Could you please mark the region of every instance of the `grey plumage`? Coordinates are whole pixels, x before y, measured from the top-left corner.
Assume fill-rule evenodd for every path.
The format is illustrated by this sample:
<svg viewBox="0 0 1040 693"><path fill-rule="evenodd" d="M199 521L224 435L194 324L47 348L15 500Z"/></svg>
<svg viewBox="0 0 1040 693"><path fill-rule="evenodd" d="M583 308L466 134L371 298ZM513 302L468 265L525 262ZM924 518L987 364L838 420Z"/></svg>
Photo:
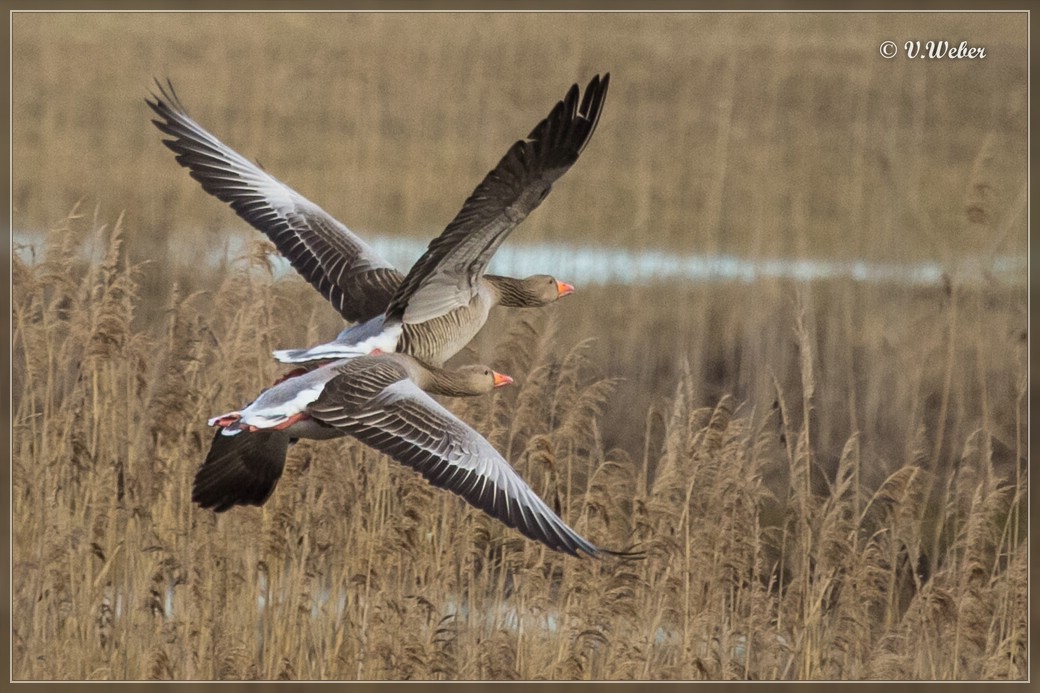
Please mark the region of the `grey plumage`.
<svg viewBox="0 0 1040 693"><path fill-rule="evenodd" d="M547 196L553 183L577 161L597 126L609 83L609 74L591 79L579 104L579 86L573 85L566 95L530 133L527 139L516 141L465 202L458 214L428 247L394 292L384 315L384 326L403 325L396 350L419 357L439 366L466 345L484 325L491 308L498 304L514 307L539 307L554 301L574 289L545 274L521 280L484 274L487 264L501 243ZM346 331L333 341L310 349L276 350L275 357L286 363L351 356L360 334Z"/></svg>
<svg viewBox="0 0 1040 693"><path fill-rule="evenodd" d="M249 441L261 441L260 436L271 436L271 442L286 446L289 438L349 435L422 474L431 484L449 490L496 519L551 548L571 554L599 555L602 551L577 534L545 504L488 441L428 395L467 396L486 393L506 379L485 366L469 366L450 371L429 367L404 354L385 354L338 361L274 386L242 411L239 419L217 432L209 457L196 476L194 498L220 511L236 503L262 504L271 492L283 467L268 450L261 455L240 455L231 441L247 435ZM247 430L258 421L284 423L283 430ZM284 412L285 402L301 402L299 412ZM299 397L299 392L320 388L315 397ZM284 461L285 450L278 450Z"/></svg>
<svg viewBox="0 0 1040 693"><path fill-rule="evenodd" d="M581 98L577 84L523 140L517 141L468 198L460 211L407 275L403 276L333 217L226 146L188 117L171 86L161 86L148 105L162 118L152 122L173 139L163 140L206 191L229 203L239 216L268 236L296 269L349 320L361 323L343 331L335 342L306 350L276 352L287 361L302 361L350 356L349 360L321 367L272 387L246 408L215 420L222 425L195 480L194 501L221 511L237 503L260 504L269 496L280 475L290 438L350 435L421 473L433 484L449 490L527 536L565 553L598 555L601 551L575 533L537 496L485 439L423 392L463 395L475 392L451 391L452 377L415 359L439 366L465 346L482 327L492 306L529 307L545 305L573 291L572 287L544 274L522 280L483 274L499 244L547 197L553 183L577 160L598 123L610 76L593 77ZM361 346L400 353L357 358Z"/></svg>
<svg viewBox="0 0 1040 693"><path fill-rule="evenodd" d="M574 84L566 95L530 133L527 139L517 141L470 195L459 212L410 270L392 298L386 312L388 320L399 319L406 323L420 323L470 303L479 290L479 280L494 253L510 232L526 218L547 196L553 183L569 169L586 146L598 123L609 82L609 74L591 79L579 107L579 88Z"/></svg>
<svg viewBox="0 0 1040 693"><path fill-rule="evenodd" d="M343 376L330 380L320 397L307 410L312 417L357 439L421 473L431 484L453 492L494 518L553 549L576 555L580 551L596 557L601 551L575 532L547 506L486 439L431 398L423 389L432 389L428 381L422 390L412 377L401 378L403 371L395 364L386 364L380 356L350 361L344 369Z"/></svg>
<svg viewBox="0 0 1040 693"><path fill-rule="evenodd" d="M205 191L228 203L237 214L270 239L298 273L326 298L347 321L360 322L381 314L403 278L402 274L357 236L321 208L237 153L195 122L187 113L169 82L165 86L157 82L158 93L146 102L160 118L152 121L159 130L173 138L162 140L176 155L176 159L202 186Z"/></svg>

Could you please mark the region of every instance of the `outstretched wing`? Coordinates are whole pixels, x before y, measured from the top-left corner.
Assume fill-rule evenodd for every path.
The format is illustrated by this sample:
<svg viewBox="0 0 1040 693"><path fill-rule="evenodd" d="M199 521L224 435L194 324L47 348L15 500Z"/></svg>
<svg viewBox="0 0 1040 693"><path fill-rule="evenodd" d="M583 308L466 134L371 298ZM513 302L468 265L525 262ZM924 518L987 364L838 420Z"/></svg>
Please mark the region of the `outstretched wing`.
<svg viewBox="0 0 1040 693"><path fill-rule="evenodd" d="M223 512L236 505L262 505L270 495L282 473L290 440L290 435L277 431L242 432L233 436L227 436L218 428L205 461L196 474L193 487L192 500L204 508L211 508L217 512Z"/></svg>
<svg viewBox="0 0 1040 693"><path fill-rule="evenodd" d="M398 380L388 385L380 377L358 377L352 370L349 374L330 380L320 398L307 409L312 417L336 428L421 473L431 484L451 491L494 518L553 549L575 555L580 551L594 557L602 552L575 532L543 502L487 440L448 411L410 380Z"/></svg>
<svg viewBox="0 0 1040 693"><path fill-rule="evenodd" d="M170 83L165 86L157 82L158 92L147 103L160 118L152 122L170 138L163 143L177 154L176 158L202 186L205 191L228 203L237 214L268 237L299 274L324 296L347 321L360 322L383 313L404 276L346 227L317 206L225 145L188 116Z"/></svg>
<svg viewBox="0 0 1040 693"><path fill-rule="evenodd" d="M491 257L506 237L547 196L553 183L574 164L588 142L598 123L609 82L608 74L591 79L579 104L579 88L574 84L567 94L531 132L526 140L517 141L477 187L442 234L430 243L426 252L411 269L394 295L387 312L388 318L410 323L419 323L442 315L457 307L468 304Z"/></svg>

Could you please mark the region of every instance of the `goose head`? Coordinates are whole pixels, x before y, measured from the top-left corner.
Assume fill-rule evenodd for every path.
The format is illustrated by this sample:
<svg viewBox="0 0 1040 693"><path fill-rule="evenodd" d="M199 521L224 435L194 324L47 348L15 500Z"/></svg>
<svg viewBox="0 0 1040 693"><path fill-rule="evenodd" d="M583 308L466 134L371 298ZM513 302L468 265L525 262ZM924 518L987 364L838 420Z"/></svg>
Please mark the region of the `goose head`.
<svg viewBox="0 0 1040 693"><path fill-rule="evenodd" d="M511 384L513 380L510 376L497 372L485 365L468 365L452 371L431 370L432 380L424 389L435 394L450 396L474 396L488 393L494 389Z"/></svg>
<svg viewBox="0 0 1040 693"><path fill-rule="evenodd" d="M530 276L521 280L509 278L502 278L496 283L499 293L499 304L508 307L540 307L556 301L574 292L575 287L568 283L561 281L550 275L540 274Z"/></svg>

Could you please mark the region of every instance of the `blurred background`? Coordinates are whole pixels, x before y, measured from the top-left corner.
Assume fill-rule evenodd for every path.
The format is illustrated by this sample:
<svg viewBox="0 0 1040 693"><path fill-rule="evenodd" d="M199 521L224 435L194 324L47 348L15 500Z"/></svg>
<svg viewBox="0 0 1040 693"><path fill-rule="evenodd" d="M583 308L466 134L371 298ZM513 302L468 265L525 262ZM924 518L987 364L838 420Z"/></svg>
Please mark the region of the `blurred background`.
<svg viewBox="0 0 1040 693"><path fill-rule="evenodd" d="M134 262L148 261L142 281L145 305L162 306L174 283L188 291L211 286L227 271L222 264L260 236L188 177L163 146L144 101L155 78L171 79L187 109L203 126L386 251L404 269L439 232L487 170L560 99L570 84L609 70L613 81L600 127L582 158L502 249L498 271L549 272L578 285L579 293L558 306L564 343L595 338L606 375L626 378L621 391L668 391L679 358L693 359L706 402L726 391L754 404L789 360L790 310L794 287L852 284L838 311L855 314L867 297L886 296L852 326L873 347L879 339L917 361L913 321L900 328L884 313L920 310L921 292L953 283L987 283L1024 328L1026 240L1026 23L1020 15L975 13L385 14L126 14L16 14L13 18L13 216L15 245L31 244L76 206L107 223L124 214L127 252ZM909 60L903 42L947 37L987 48L985 60ZM299 301L319 319L321 340L340 328L336 315L318 296L301 290ZM644 421L614 412L615 429L641 441ZM895 60L879 56L884 39L901 46ZM290 270L283 280L305 286Z"/></svg>
<svg viewBox="0 0 1040 693"><path fill-rule="evenodd" d="M567 194L527 222L514 243L544 241L702 253L851 260L950 260L967 255L1022 252L1022 234L1001 238L983 232L980 221L1001 228L1016 217L1026 169L1026 22L1009 14L452 14L15 14L13 119L16 229L30 231L56 222L80 199L109 217L125 212L137 245L153 244L170 268L195 257L194 250L246 232L216 201L207 203L160 145L143 101L155 78L171 78L189 110L203 125L359 231L425 239L437 234L486 171L572 84L609 70L613 75L609 109L580 167L559 184ZM960 36L988 50L986 60L885 60L878 55L880 42ZM979 201L971 186L984 164L993 182ZM968 201L982 203L980 214L965 218Z"/></svg>
<svg viewBox="0 0 1040 693"><path fill-rule="evenodd" d="M19 299L14 379L17 572L38 612L24 612L18 633L34 629L16 655L28 675L93 674L93 650L68 667L61 659L67 587L82 617L68 641L84 641L101 600L121 598L103 582L107 571L126 576L126 600L152 575L167 613L214 623L214 643L230 632L248 653L252 624L224 624L223 559L236 566L238 605L256 603L257 565L280 565L263 541L302 547L285 589L311 590L303 576L345 581L380 574L410 596L412 571L441 570L416 581L441 586L455 573L435 537L456 535L457 507L443 503L398 476L370 491L368 465L349 466L352 482L335 462L360 447L298 445L272 507L226 515L221 529L189 503L190 478L209 445L206 417L242 404L281 372L268 352L328 340L343 326L332 308L261 243L263 237L199 187L162 144L145 101L157 79L170 79L191 116L221 140L322 207L406 270L515 140L525 135L573 85L609 71L612 82L598 130L577 163L501 249L492 270L511 274L550 273L577 286L577 293L544 310L497 312L458 363L480 359L518 378L514 391L467 405L467 419L489 431L514 464L536 465L538 449L507 433L516 412L545 424L545 440L556 441L571 392L592 392L583 444L552 443L568 465L616 464L633 484L615 493L611 542L668 540L630 518L666 477L685 489L682 457L718 470L754 446L754 474L733 466L716 496L683 491L688 506L660 505L659 528L681 515L687 520L686 574L667 584L677 558L663 550L645 570L632 618L672 606L699 574L713 603L731 603L723 573L696 573L727 552L689 532L711 526L727 493L762 476L767 492L749 492L750 526L784 528L763 536L749 566L805 540L799 459L821 504L828 498L840 459L856 459L855 515L887 479L928 479L923 491L901 497L922 529L881 570L917 590L932 569L966 581L959 501L1008 482L1008 508L1025 499L1027 344L1027 15L1020 13L776 13L163 13L12 15L13 236ZM194 646L187 669L156 656L159 677L278 676L291 659L288 676L404 677L398 669L316 668L273 647L253 665L223 665ZM340 550L316 573L306 549L315 530L344 532L327 546L383 546L403 522L395 504L441 510L429 560L406 560L404 551ZM699 610L680 613L685 648L663 656L677 668L653 668L657 621L648 624L641 668L585 669L601 676L752 676L755 670L690 670ZM1021 544L1025 529L1015 516L980 556L1024 591ZM693 439L721 401L743 428L725 457L698 457ZM987 52L983 60L908 59L902 45L917 40L964 41ZM810 659L791 654L787 664L761 664L760 677L857 676L865 667L798 668ZM318 524L300 499L320 473L336 507ZM878 678L958 676L968 669L935 667L922 654L919 669L870 669ZM907 607L887 590L888 611L858 655L864 662ZM825 660L833 651L824 637L799 636L800 610L790 640ZM79 378L81 333L100 364L93 380ZM192 573L187 610L170 607L183 564ZM140 676L132 648L122 665L95 670L98 676ZM110 355L104 337L121 316L133 322ZM508 653L518 675L576 677L567 670L525 669ZM497 677L497 670L471 663L453 675ZM77 304L88 314L81 332L49 328L75 322ZM360 531L374 511L382 519L368 544ZM330 617L327 641L342 645L341 621ZM517 650L536 660L541 641L530 637ZM822 585L804 560L804 593ZM120 256L134 266L134 289L122 280ZM770 612L764 619L779 632L792 620ZM999 595L1003 625L1019 612ZM144 620L146 652L161 635ZM900 52L885 60L878 48L890 39ZM393 626L387 642L418 629ZM979 608L983 641L991 611ZM108 234L119 219L122 247ZM589 613L576 599L574 624ZM355 524L338 523L357 504ZM52 250L67 264L45 266ZM1014 648L1023 630L1007 625Z"/></svg>

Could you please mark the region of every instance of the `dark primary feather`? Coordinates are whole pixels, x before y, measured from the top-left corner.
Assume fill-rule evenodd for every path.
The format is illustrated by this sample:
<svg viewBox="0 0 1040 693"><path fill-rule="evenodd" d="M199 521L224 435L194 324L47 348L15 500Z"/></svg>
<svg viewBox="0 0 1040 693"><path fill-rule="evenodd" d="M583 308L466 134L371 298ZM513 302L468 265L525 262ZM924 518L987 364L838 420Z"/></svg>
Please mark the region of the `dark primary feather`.
<svg viewBox="0 0 1040 693"><path fill-rule="evenodd" d="M163 89L150 105L163 120L153 122L174 140L164 141L208 192L229 203L237 213L271 238L293 266L333 303L348 320L368 319L361 313L348 314L345 302L354 294L347 280L358 273L382 271L380 282L357 283L361 303L370 314L380 299L388 317L400 314L432 275L456 274L446 280L476 283L498 245L547 195L553 182L576 161L598 123L610 75L591 80L580 103L576 84L525 140L517 142L469 197L459 213L402 282L400 274L380 261L359 239L317 207L219 142L186 115L173 93ZM411 383L404 398L388 392L407 375L391 366L354 371L350 378L334 379L310 410L314 418L334 426L422 473L432 483L455 493L493 517L552 548L572 554L600 555L601 551L569 528L527 485L489 443ZM209 456L197 475L193 500L222 512L237 503L264 503L281 473L288 441L287 434L269 432L215 437ZM258 435L282 436L256 445ZM345 252L349 260L336 262Z"/></svg>
<svg viewBox="0 0 1040 693"><path fill-rule="evenodd" d="M472 282L483 273L493 253L505 238L549 193L552 183L573 165L587 144L598 123L609 82L609 74L591 79L579 106L579 88L574 84L566 95L530 133L527 139L515 142L495 168L486 175L439 237L431 241L425 254L411 269L391 300L387 313L388 318L401 318L414 295L438 272L457 273L468 276L458 278Z"/></svg>
<svg viewBox="0 0 1040 693"><path fill-rule="evenodd" d="M580 551L594 557L602 552L567 526L541 499L483 437L437 403L411 381L398 379L390 366L369 367L364 359L348 363L342 376L330 380L321 396L307 409L313 418L336 428L421 473L431 484L451 491L496 519L553 549L576 555Z"/></svg>
<svg viewBox="0 0 1040 693"><path fill-rule="evenodd" d="M282 473L290 440L289 435L276 431L243 432L234 436L222 436L222 429L218 428L205 461L196 474L193 487L192 500L204 508L211 508L217 512L223 512L236 505L262 505L271 494Z"/></svg>
<svg viewBox="0 0 1040 693"><path fill-rule="evenodd" d="M381 314L403 278L402 274L329 214L228 147L188 116L169 82L164 86L157 82L158 92L147 103L160 119L151 121L170 138L162 141L177 155L176 159L202 186L205 191L228 203L238 215L267 236L298 273L320 292L347 321L360 322Z"/></svg>

